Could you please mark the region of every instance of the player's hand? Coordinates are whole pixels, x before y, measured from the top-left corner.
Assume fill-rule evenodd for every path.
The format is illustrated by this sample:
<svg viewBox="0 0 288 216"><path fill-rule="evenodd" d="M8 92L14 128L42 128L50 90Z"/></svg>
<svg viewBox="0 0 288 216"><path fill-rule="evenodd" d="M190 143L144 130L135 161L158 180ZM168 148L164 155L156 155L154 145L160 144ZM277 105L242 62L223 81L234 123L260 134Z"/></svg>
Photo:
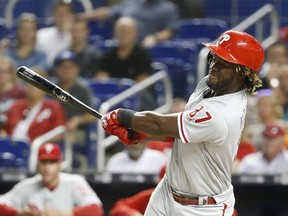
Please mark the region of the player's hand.
<svg viewBox="0 0 288 216"><path fill-rule="evenodd" d="M31 206L27 206L22 209L19 209L17 212L17 216L43 216L43 215L38 209L34 208L31 207Z"/></svg>
<svg viewBox="0 0 288 216"><path fill-rule="evenodd" d="M57 209L53 208L49 207L51 206L45 205L45 207L43 211L44 214L42 215L49 216L61 216L63 215L61 211ZM72 215L71 213L70 215Z"/></svg>
<svg viewBox="0 0 288 216"><path fill-rule="evenodd" d="M105 115L101 118L101 122L102 126L105 130L107 133L111 134L111 131L112 127L110 126L116 125L120 125L119 118L119 111L123 108L119 108L119 109L114 110Z"/></svg>
<svg viewBox="0 0 288 216"><path fill-rule="evenodd" d="M111 125L113 126L109 126L109 131L110 132L106 131L111 135L117 136L120 141L124 144L126 145L130 145L137 144L138 142L147 138L148 137L144 134L139 133L127 128L127 127L119 125Z"/></svg>

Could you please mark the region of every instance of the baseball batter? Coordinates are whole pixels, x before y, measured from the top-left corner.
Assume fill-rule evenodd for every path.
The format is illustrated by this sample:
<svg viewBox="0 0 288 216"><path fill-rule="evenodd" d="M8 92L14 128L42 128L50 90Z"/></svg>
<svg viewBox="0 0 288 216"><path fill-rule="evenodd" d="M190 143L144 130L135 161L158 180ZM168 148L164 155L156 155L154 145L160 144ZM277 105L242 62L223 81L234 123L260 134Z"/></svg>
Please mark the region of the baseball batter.
<svg viewBox="0 0 288 216"><path fill-rule="evenodd" d="M84 178L78 175L59 172L60 168L61 151L59 146L56 144L48 143L41 146L38 155L38 166L39 174L38 174L31 178L26 179L15 185L12 190L0 197L0 215L3 216L103 216L103 211L102 204L100 200Z"/></svg>
<svg viewBox="0 0 288 216"><path fill-rule="evenodd" d="M136 112L131 110L119 109L110 112L102 118L102 126L109 133L116 136L126 145L134 144L145 139L164 139L175 138L171 157L166 171L166 175L158 185L152 195L144 215L151 216L186 216L190 215L201 216L231 216L233 213L235 200L231 183L232 164L238 148L239 141L244 124L247 100L245 91L255 93L257 87L261 87L261 81L257 75L264 61L264 51L258 41L250 35L244 32L230 30L225 32L215 42L203 44L211 50L208 56L209 74L200 82L186 105L184 113L160 114L153 112ZM130 127L135 133L126 130Z"/></svg>

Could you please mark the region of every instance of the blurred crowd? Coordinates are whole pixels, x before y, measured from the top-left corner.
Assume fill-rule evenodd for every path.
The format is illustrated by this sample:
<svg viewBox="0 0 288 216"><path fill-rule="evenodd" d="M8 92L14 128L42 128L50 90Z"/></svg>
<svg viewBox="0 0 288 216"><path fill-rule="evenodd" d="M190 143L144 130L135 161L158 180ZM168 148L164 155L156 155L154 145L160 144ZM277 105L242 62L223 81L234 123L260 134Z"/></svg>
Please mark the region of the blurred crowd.
<svg viewBox="0 0 288 216"><path fill-rule="evenodd" d="M89 150L88 141L90 139L89 126L97 121L95 117L70 105L61 103L35 87L18 79L16 73L18 67L25 66L51 81L89 106L99 108L95 103L95 96L93 90L89 84L92 80L103 81L113 78L128 78L138 83L151 76L154 72L152 64L155 60L149 51L151 47L173 39L177 31L177 23L182 19L201 18L205 16L202 1L137 0L125 0L87 12L75 13L69 1L55 1L52 11L53 23L39 27L37 18L34 14L23 12L16 20L14 33L0 40L0 137L9 137L16 140L22 140L32 145L36 139L59 127L65 126L67 135L57 135L49 140L62 145L67 138L75 147L75 152L73 160L73 168L88 169L87 154ZM247 115L245 121L245 126L235 161L234 174L279 174L288 172L288 67L287 30L283 29L277 42L273 43L266 51L266 60L259 74L263 84L256 95L248 95ZM112 173L134 173L157 174L161 171L167 162L173 143L147 142L136 146L115 148L108 157L105 169ZM113 26L113 38L103 38L105 42L113 43L110 47L102 47L97 38L93 37L91 23L101 23ZM158 106L154 88L142 90L138 110L153 110ZM188 98L184 95L174 95L173 103L169 112L173 113L183 111Z"/></svg>

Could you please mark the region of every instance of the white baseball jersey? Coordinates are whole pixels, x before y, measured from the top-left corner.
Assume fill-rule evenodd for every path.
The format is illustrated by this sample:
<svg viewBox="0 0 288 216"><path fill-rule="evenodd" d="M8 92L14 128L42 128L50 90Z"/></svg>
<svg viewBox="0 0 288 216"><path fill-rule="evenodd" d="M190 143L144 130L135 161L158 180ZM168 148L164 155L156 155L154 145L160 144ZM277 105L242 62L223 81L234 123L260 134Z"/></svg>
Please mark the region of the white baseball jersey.
<svg viewBox="0 0 288 216"><path fill-rule="evenodd" d="M93 204L102 205L100 200L84 178L79 175L64 173L59 174L60 179L59 184L54 190L50 190L43 186L41 179L43 178L38 174L31 178L22 181L15 185L13 189L4 195L0 196L0 204L5 204L12 207L17 208L22 208L28 205L32 205L36 207L40 210L43 210L44 205L60 210L65 210L70 209L77 206L83 206Z"/></svg>
<svg viewBox="0 0 288 216"><path fill-rule="evenodd" d="M176 139L172 151L171 159L167 167L167 176L169 184L178 192L185 194L207 195L212 196L221 194L231 189L231 175L233 162L237 152L240 138L244 125L247 101L245 90L234 93L214 97L204 98L202 94L210 88L206 85L207 76L199 84L190 98L183 112L178 117L178 126L181 139Z"/></svg>
<svg viewBox="0 0 288 216"><path fill-rule="evenodd" d="M265 159L262 152L258 152L250 154L244 157L237 168L236 173L257 174L268 174L272 175L275 174L288 173L288 151L286 150L282 150L284 151L280 153L271 161L270 162Z"/></svg>

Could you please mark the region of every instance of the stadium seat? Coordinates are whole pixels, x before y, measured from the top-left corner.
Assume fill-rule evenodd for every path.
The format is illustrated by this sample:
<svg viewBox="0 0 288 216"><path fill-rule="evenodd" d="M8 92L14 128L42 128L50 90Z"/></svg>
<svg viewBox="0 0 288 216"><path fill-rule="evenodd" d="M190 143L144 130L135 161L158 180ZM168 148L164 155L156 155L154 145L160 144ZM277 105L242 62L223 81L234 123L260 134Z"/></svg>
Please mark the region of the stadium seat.
<svg viewBox="0 0 288 216"><path fill-rule="evenodd" d="M6 24L5 20L0 18L0 40L6 37L7 37L8 33L9 33L9 29Z"/></svg>
<svg viewBox="0 0 288 216"><path fill-rule="evenodd" d="M159 44L149 49L153 59L153 61L160 62L166 65L168 69L168 73L170 76L173 88L173 97L181 97L185 98L187 94L187 87L190 93L190 89L194 87L193 80L196 81L195 64L196 66L198 55L198 51L199 49L197 45L193 43L181 41L170 41L163 43Z"/></svg>
<svg viewBox="0 0 288 216"><path fill-rule="evenodd" d="M96 36L100 36L101 37L105 40L112 39L113 37L113 32L114 24L111 22L105 22L95 21L91 21L89 22L90 32L90 37Z"/></svg>
<svg viewBox="0 0 288 216"><path fill-rule="evenodd" d="M224 31L228 30L228 25L226 21L218 19L208 18L193 18L195 19L190 19L182 20L178 22L178 30L176 35L175 36L176 39L188 39L203 38L207 38L211 40L214 40L220 36Z"/></svg>
<svg viewBox="0 0 288 216"><path fill-rule="evenodd" d="M13 140L8 137L4 137L6 138L0 138L0 169L2 168L6 169L7 168L27 168L28 166L29 155L30 149L30 144L26 142Z"/></svg>
<svg viewBox="0 0 288 216"><path fill-rule="evenodd" d="M88 83L92 89L94 98L93 99L93 105L97 108L105 101L109 99L127 89L131 87L135 84L135 81L131 79L123 78L107 78L109 79L101 80L88 80ZM137 101L136 97L134 97L126 100L121 103L122 108L123 107L133 109L137 109Z"/></svg>

